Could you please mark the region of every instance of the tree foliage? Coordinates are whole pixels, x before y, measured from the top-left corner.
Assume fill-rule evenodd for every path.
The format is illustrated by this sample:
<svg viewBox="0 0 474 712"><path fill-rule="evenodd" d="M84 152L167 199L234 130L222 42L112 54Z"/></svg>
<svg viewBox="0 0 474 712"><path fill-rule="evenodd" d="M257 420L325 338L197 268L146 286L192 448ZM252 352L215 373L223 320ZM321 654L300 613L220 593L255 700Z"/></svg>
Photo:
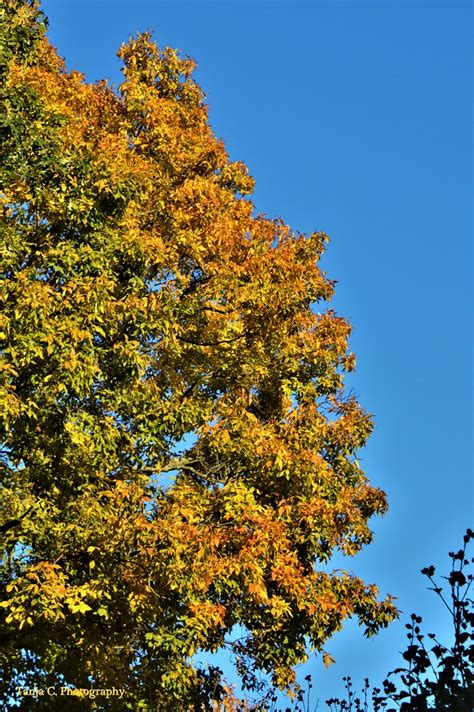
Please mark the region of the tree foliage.
<svg viewBox="0 0 474 712"><path fill-rule="evenodd" d="M299 235L282 222L256 214L250 196L254 184L244 164L230 161L222 142L211 133L203 92L192 78L194 63L171 49L159 49L148 34L139 35L120 48L124 79L117 91L105 82L87 83L81 73L69 71L45 37L46 20L34 2L3 0L1 8L0 162L2 415L0 423L2 481L1 650L4 707L9 710L17 686L124 687L124 699L92 702L90 709L208 709L213 699L232 704L216 671L198 666L196 654L229 645L250 688L257 670L270 675L277 686L292 686L295 665L306 658L308 644L318 652L348 616L357 616L369 636L397 615L390 598L379 602L377 589L349 573L320 570L336 548L351 556L373 538L367 520L387 507L384 493L369 484L355 457L373 428L369 415L343 389L343 372L353 370L354 358L348 349L349 323L326 307L335 287L318 265L327 237L323 234ZM20 709L38 708L42 700L20 699ZM65 698L67 709L84 709L82 700Z"/></svg>

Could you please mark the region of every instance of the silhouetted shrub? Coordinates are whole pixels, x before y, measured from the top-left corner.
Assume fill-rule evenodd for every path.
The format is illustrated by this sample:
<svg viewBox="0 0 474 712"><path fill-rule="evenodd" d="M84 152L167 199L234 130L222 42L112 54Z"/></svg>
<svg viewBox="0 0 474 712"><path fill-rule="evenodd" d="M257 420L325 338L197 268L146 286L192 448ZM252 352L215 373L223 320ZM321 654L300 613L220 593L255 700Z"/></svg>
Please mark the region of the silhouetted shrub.
<svg viewBox="0 0 474 712"><path fill-rule="evenodd" d="M389 673L383 683L383 690L376 687L371 688L367 678L359 696L354 692L350 677L343 678L346 692L345 699L332 698L325 701L331 712L425 712L432 710L439 712L471 712L474 708L474 599L469 595L474 575L469 570L474 562L474 558L468 559L467 548L474 535L469 528L463 538L463 547L456 552L449 552L451 570L449 575L439 577L447 583L440 583L435 577L435 566L424 567L421 572L431 583L429 590L433 591L450 613L453 629L452 646L442 644L434 633L422 634L422 617L413 613L407 627L408 644L402 655L404 664Z"/></svg>

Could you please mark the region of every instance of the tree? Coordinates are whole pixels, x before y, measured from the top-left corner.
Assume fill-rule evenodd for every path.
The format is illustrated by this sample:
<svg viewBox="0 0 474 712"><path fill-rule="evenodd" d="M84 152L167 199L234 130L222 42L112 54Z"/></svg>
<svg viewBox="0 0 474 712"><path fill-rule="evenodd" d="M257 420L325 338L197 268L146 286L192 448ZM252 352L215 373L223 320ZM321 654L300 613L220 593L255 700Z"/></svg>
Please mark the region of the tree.
<svg viewBox="0 0 474 712"><path fill-rule="evenodd" d="M10 710L16 687L124 688L124 696L90 701L91 709L211 709L214 700L231 705L219 672L196 663L196 654L230 646L248 688L260 670L282 688L294 684L294 665L307 657L307 645L318 651L348 616L357 616L369 636L397 616L390 597L379 602L377 588L345 572L331 573L317 569L336 548L351 556L372 539L368 518L387 509L385 493L370 485L355 457L372 430L371 417L343 389L343 373L354 369L354 356L348 351L349 323L324 306L335 287L317 265L327 238L319 232L306 236L293 232L285 223L256 214L249 198L254 184L244 164L230 161L223 145L210 130L203 93L192 77L194 63L168 48L160 50L145 33L120 48L124 80L116 91L104 81L89 85L78 71L69 72L45 36L46 20L35 2L4 0L2 7L1 107L2 351L3 364L1 434L2 475L1 656L4 708ZM83 698L55 697L56 708L84 709ZM50 708L51 700L18 698L20 709Z"/></svg>

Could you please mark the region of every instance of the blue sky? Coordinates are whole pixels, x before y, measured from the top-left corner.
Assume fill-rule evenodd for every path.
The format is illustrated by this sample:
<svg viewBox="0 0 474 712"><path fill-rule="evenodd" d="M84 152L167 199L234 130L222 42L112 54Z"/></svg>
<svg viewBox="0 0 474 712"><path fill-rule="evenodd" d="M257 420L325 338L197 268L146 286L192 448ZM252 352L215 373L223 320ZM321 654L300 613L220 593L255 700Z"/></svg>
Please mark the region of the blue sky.
<svg viewBox="0 0 474 712"><path fill-rule="evenodd" d="M324 230L332 237L323 264L329 276L338 281L334 307L353 322L352 349L356 352L358 367L350 382L365 407L375 415L376 430L360 459L372 482L389 492L390 512L374 523L375 542L344 566L398 597L398 605L407 616L414 610L424 615L427 630L444 631L448 621L418 571L432 562L443 571L447 566L447 551L458 547L466 527L472 524L473 501L472 476L472 198L472 5L467 2L384 1L360 2L237 1L206 2L47 0L42 4L50 20L49 37L71 68L85 72L89 80L106 77L120 82L115 54L120 44L137 31L153 27L158 44L180 48L198 61L197 79L207 93L213 130L224 139L231 158L245 161L256 181L254 200L258 212L281 217L298 231ZM341 676L351 673L356 682L368 674L374 683L399 664L405 633L403 619L369 642L352 623L326 646L338 662L327 671L315 658L304 669L315 677L316 696L322 701L342 691Z"/></svg>

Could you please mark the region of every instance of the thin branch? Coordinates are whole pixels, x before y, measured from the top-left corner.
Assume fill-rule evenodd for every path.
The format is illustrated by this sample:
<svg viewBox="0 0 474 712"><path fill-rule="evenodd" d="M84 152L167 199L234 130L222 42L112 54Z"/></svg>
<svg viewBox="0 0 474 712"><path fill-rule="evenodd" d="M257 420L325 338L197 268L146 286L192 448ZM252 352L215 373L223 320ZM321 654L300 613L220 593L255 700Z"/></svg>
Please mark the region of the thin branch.
<svg viewBox="0 0 474 712"><path fill-rule="evenodd" d="M0 526L0 533L4 533L14 528L19 525L22 521L33 508L33 506L31 506L19 517L15 519L6 522Z"/></svg>
<svg viewBox="0 0 474 712"><path fill-rule="evenodd" d="M228 339L224 339L213 342L202 341L202 342L192 340L182 336L176 335L177 339L191 345L200 346L216 346L225 343L232 343L238 340L246 337L251 335L251 332L244 332L244 333L232 338Z"/></svg>

